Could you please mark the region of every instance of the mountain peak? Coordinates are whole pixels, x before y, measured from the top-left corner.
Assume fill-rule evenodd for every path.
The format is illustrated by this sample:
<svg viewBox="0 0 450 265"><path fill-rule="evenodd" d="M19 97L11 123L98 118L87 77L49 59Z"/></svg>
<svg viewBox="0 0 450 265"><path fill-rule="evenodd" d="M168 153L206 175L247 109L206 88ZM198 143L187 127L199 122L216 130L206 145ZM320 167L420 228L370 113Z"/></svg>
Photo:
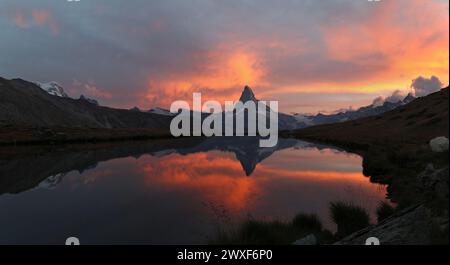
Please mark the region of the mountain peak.
<svg viewBox="0 0 450 265"><path fill-rule="evenodd" d="M403 103L406 104L416 99L416 98L412 93L408 93L408 95L403 99Z"/></svg>
<svg viewBox="0 0 450 265"><path fill-rule="evenodd" d="M132 111L141 112L141 110L136 106L135 106L129 110Z"/></svg>
<svg viewBox="0 0 450 265"><path fill-rule="evenodd" d="M239 100L244 103L248 101L258 101L255 96L252 90L249 86L245 86L243 91Z"/></svg>
<svg viewBox="0 0 450 265"><path fill-rule="evenodd" d="M85 97L82 93L82 96L81 94L79 100L85 101L91 104L99 106L99 104L97 100Z"/></svg>
<svg viewBox="0 0 450 265"><path fill-rule="evenodd" d="M171 111L162 108L156 107L157 108L153 108L148 111L150 113L162 115L169 116L173 116L176 114L169 112Z"/></svg>

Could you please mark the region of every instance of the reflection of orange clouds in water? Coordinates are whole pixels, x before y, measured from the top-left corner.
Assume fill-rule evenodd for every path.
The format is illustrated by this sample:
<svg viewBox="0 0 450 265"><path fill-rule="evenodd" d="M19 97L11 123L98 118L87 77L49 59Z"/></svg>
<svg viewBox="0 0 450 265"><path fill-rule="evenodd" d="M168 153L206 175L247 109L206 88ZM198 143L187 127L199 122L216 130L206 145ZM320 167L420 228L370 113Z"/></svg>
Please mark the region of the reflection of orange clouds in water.
<svg viewBox="0 0 450 265"><path fill-rule="evenodd" d="M173 187L198 190L203 199L225 206L230 209L237 210L245 209L252 204L252 200L261 193L253 178L247 177L243 172L239 162L228 156L217 156L217 152L210 152L208 153L198 153L185 156L177 155L171 155L150 161L146 161L144 167L144 171L146 175L146 180L149 185L164 185L169 187Z"/></svg>
<svg viewBox="0 0 450 265"><path fill-rule="evenodd" d="M366 184L368 181L368 179L363 177L361 173L357 172L347 172L325 171L311 171L313 170L305 171L296 171L277 168L272 168L262 165L259 169L258 175L275 176L278 178L288 178L300 180L317 181L344 181L353 183L357 183Z"/></svg>
<svg viewBox="0 0 450 265"><path fill-rule="evenodd" d="M111 176L113 173L113 171L109 169L105 169L103 170L88 172L85 174L83 174L83 184L87 184L96 182L101 178Z"/></svg>
<svg viewBox="0 0 450 265"><path fill-rule="evenodd" d="M315 182L327 183L332 186L336 183L344 183L363 190L367 195L376 193L378 198L382 199L386 191L369 182L368 178L364 177L361 172L349 171L340 171L307 169L303 170L298 168L289 169L282 165L274 166L267 163L258 164L255 171L251 176L247 177L244 172L239 161L235 160L232 155L216 151L214 152L190 154L185 156L174 154L168 156L146 160L143 168L147 185L162 185L166 188L173 189L194 190L203 200L224 206L229 210L235 212L251 211L257 208L258 202L271 192L270 188L272 183L280 181L296 181L300 184L306 182L310 183ZM310 153L319 153L315 150ZM296 149L291 151L298 152Z"/></svg>

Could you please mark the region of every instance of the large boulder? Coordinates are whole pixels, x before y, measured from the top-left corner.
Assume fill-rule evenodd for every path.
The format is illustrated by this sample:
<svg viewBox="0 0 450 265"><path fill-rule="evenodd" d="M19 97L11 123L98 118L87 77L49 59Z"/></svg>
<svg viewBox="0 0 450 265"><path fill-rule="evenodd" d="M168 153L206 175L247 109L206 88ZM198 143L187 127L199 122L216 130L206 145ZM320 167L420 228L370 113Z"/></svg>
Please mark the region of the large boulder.
<svg viewBox="0 0 450 265"><path fill-rule="evenodd" d="M429 144L433 152L443 152L448 151L449 147L449 141L447 137L441 136L442 137L437 137L431 140Z"/></svg>

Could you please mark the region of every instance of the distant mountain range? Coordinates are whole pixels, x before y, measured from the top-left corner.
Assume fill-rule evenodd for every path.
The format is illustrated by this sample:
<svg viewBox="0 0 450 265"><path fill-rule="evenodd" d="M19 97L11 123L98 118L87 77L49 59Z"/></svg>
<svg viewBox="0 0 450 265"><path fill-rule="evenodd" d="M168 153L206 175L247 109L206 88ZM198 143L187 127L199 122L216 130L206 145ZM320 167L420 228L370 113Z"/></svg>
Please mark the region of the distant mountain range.
<svg viewBox="0 0 450 265"><path fill-rule="evenodd" d="M118 109L101 106L95 99L91 99L81 95L79 99L70 98L63 88L57 82L41 83L37 82L33 83L20 79L7 80L0 77L0 125L4 124L46 127L53 127L57 126L68 127L111 128L168 128L172 117L176 114L162 108L154 108L144 111L136 107L128 110L124 109ZM415 97L410 94L399 102L385 102L381 105L374 104L354 110L345 111L328 115L324 114L310 115L278 113L279 123L279 130L289 130L303 128L315 125L342 122L376 115L386 112L413 101ZM250 86L245 86L239 99L243 103L250 101L259 102ZM202 112L203 119L210 115ZM271 110L267 106L267 116Z"/></svg>
<svg viewBox="0 0 450 265"><path fill-rule="evenodd" d="M60 86L57 82L53 81L46 83L35 82L35 84L48 93L48 94L64 98L70 98L65 92L62 86ZM88 98L83 95L80 95L79 99L95 105L99 105L98 101L94 99Z"/></svg>
<svg viewBox="0 0 450 265"><path fill-rule="evenodd" d="M147 111L144 111L138 108L138 107L134 107L129 110L133 111L146 112L160 115L169 116L173 116L177 115L175 113L171 113L170 111L163 108L158 108L160 107L153 108Z"/></svg>
<svg viewBox="0 0 450 265"><path fill-rule="evenodd" d="M403 142L410 144L415 143L426 144L435 137L442 136L448 137L449 131L448 118L449 102L449 88L447 87L437 92L418 98L410 103L396 108L381 114L350 121L330 124L324 124L286 132L285 136L293 136L302 139L356 146L372 144L376 146L382 143L393 143L397 144Z"/></svg>
<svg viewBox="0 0 450 265"><path fill-rule="evenodd" d="M73 99L67 96L63 89L57 83L53 82L46 84L38 84L19 79L6 80L0 77L0 125L13 126L52 127L71 127L94 128L169 128L171 118L167 116L152 113L136 112L128 110L111 108L98 105L96 101L82 96L78 99Z"/></svg>
<svg viewBox="0 0 450 265"><path fill-rule="evenodd" d="M412 94L408 94L404 99L396 102L392 102L386 101L381 105L372 104L367 106L362 107L356 110L350 110L328 115L320 113L316 115L307 115L297 114L291 115L279 112L278 114L279 124L279 130L288 130L304 128L316 125L342 122L377 115L392 110L400 106L407 104L416 99ZM257 102L259 101L249 86L245 86L239 100L242 102L252 101Z"/></svg>
<svg viewBox="0 0 450 265"><path fill-rule="evenodd" d="M328 115L320 113L316 115L310 115L294 114L294 116L301 125L296 128L303 128L312 126L316 125L343 122L357 119L381 114L394 109L401 106L410 103L417 98L410 93L402 100L396 102L392 102L386 101L381 105L372 104L367 106L362 107L356 110L350 110Z"/></svg>

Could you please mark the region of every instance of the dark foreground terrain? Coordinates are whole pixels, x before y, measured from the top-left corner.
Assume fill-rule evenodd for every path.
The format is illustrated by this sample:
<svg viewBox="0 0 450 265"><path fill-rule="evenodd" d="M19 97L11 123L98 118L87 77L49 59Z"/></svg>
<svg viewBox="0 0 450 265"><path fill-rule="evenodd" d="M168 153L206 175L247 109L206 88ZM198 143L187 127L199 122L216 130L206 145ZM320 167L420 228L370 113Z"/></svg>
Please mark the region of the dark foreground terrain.
<svg viewBox="0 0 450 265"><path fill-rule="evenodd" d="M341 240L337 244L361 244L366 237L377 236L383 242L390 244L422 244L443 243L448 244L448 221L449 195L448 150L443 152L433 152L429 143L433 138L443 136L448 138L449 132L448 117L449 101L449 89L445 88L440 91L415 100L408 104L383 114L376 116L341 123L322 125L298 130L282 132L283 136L330 144L337 146L358 154L363 157L363 165L364 175L369 177L372 182L388 185L388 198L397 205L395 213L384 221L373 227L369 227Z"/></svg>
<svg viewBox="0 0 450 265"><path fill-rule="evenodd" d="M81 128L59 127L28 127L4 126L0 128L0 145L37 145L79 143L104 142L109 142L135 140L146 140L168 138L172 138L169 130L162 129L142 128L118 128L114 129L100 128Z"/></svg>

